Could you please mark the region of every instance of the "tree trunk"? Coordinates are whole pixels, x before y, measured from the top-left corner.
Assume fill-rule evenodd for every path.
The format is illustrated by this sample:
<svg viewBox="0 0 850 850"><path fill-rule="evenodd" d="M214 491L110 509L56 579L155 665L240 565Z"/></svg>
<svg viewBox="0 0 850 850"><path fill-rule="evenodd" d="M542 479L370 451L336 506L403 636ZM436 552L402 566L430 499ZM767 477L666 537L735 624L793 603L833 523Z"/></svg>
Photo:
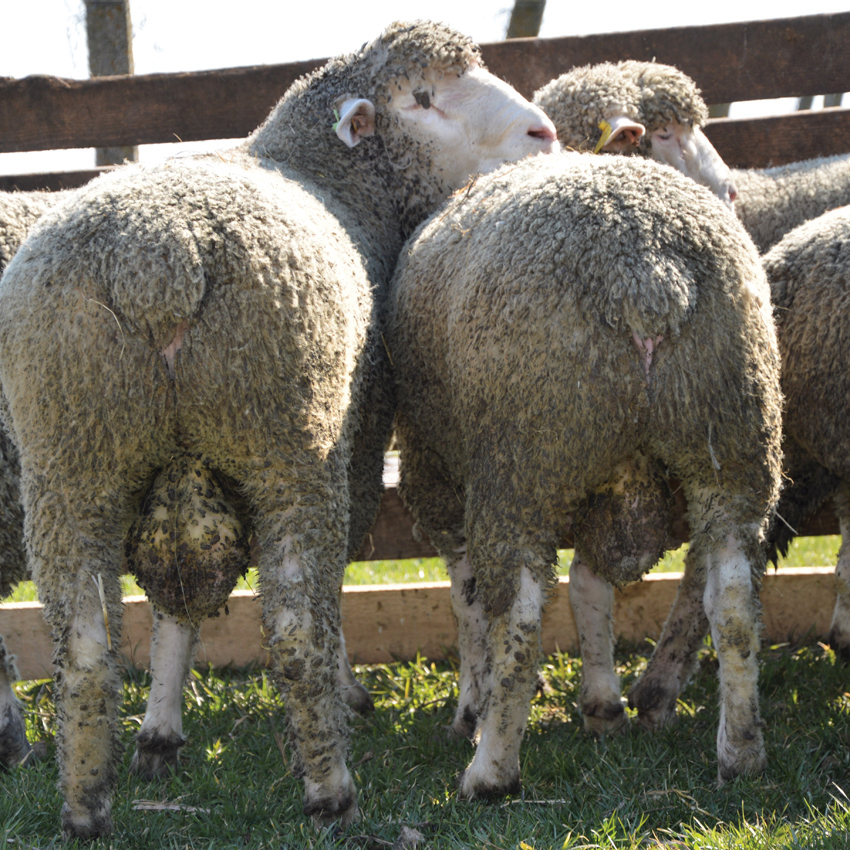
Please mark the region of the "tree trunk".
<svg viewBox="0 0 850 850"><path fill-rule="evenodd" d="M506 35L507 39L523 37L536 37L539 33L545 6L546 0L515 0Z"/></svg>
<svg viewBox="0 0 850 850"><path fill-rule="evenodd" d="M90 75L94 77L130 74L134 73L132 50L132 33L129 0L85 0ZM134 146L96 148L96 166L120 164L126 160L136 161L138 157L138 148Z"/></svg>

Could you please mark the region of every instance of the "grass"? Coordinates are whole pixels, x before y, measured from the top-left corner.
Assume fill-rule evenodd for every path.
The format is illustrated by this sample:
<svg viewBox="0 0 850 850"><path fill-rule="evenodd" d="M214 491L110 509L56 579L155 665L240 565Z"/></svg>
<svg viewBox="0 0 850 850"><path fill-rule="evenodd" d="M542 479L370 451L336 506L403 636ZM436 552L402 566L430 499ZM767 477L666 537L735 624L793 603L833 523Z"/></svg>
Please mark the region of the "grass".
<svg viewBox="0 0 850 850"><path fill-rule="evenodd" d="M358 789L362 819L347 830L316 830L301 812L301 783L289 774L286 754L277 745L283 725L281 703L265 671L194 671L184 692L186 745L179 770L168 780L147 785L128 772L133 737L143 712L149 684L147 673L128 669L124 682L123 742L125 754L114 802L115 834L94 848L354 848L370 850L393 847L405 825L426 836L421 848L544 850L686 848L705 850L788 848L815 850L850 847L850 706L848 671L830 650L818 645L768 648L763 652L761 691L770 766L765 776L716 787L717 663L712 647L703 647L696 676L683 693L676 723L651 736L636 729L614 739L595 741L584 735L576 705L582 663L563 654L547 658L543 669L551 690L535 699L522 754L523 795L500 803L458 802L454 792L456 777L471 757L471 745L446 736L456 698L456 675L452 662L434 664L421 657L411 662L358 668L358 674L376 698L374 715L353 719L350 764ZM0 776L0 844L10 848L57 848L60 801L53 758ZM33 738L45 740L52 755L53 704L51 682L29 682L19 687ZM627 688L644 667L645 654L632 650L618 653L618 669ZM174 805L174 810L135 810L138 800Z"/></svg>
<svg viewBox="0 0 850 850"><path fill-rule="evenodd" d="M266 671L193 671L184 693L186 745L179 770L166 782L143 784L128 773L133 737L141 721L149 688L148 673L129 668L124 681L123 741L125 754L114 802L115 834L95 848L280 848L355 848L369 850L395 847L405 824L426 837L420 848L475 848L505 850L659 850L678 847L693 850L850 849L850 677L831 651L819 645L765 649L760 683L770 766L763 778L736 781L718 789L715 783L716 655L706 644L694 679L683 694L676 724L651 736L634 729L619 738L595 742L584 735L576 707L582 662L559 654L546 659L543 671L552 690L536 698L522 753L523 796L502 803L458 802L454 793L456 777L471 757L471 746L446 736L456 698L456 672L451 662L436 664L424 660L356 669L375 698L377 710L370 718L353 718L350 765L359 790L362 819L348 830L316 830L301 812L301 783L290 775L281 737L283 708ZM58 831L60 801L52 740L54 710L51 681L21 683L16 690L26 709L31 740L44 740L50 757L27 768L0 775L0 847L47 850L64 846ZM446 579L438 558L399 562L365 562L352 565L346 583L373 584ZM799 538L781 567L834 565L840 537ZM646 664L644 651L618 652L618 670L627 689ZM669 554L657 569L681 571L683 549ZM133 808L140 799L160 804L158 811ZM566 575L572 552L561 552L559 568ZM249 574L243 586L256 587L256 576ZM125 593L139 592L126 577Z"/></svg>

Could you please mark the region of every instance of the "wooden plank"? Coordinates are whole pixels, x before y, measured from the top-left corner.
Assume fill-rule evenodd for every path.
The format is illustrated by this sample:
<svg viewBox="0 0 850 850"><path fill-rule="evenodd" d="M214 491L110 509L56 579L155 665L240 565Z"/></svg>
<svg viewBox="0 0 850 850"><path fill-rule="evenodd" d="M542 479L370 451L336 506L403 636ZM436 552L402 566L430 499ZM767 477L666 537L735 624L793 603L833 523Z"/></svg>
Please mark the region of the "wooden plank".
<svg viewBox="0 0 850 850"><path fill-rule="evenodd" d="M748 119L710 119L705 133L727 164L737 168L758 168L784 164L810 158L850 152L850 108L835 107L816 111L802 111L787 115Z"/></svg>
<svg viewBox="0 0 850 850"><path fill-rule="evenodd" d="M440 582L376 587L346 587L343 594L343 625L351 661L372 664L415 658L418 652L432 660L443 659L456 646L457 632L451 609L449 582ZM835 597L833 568L787 569L765 575L763 593L763 641L771 644L827 633ZM269 662L260 623L261 609L259 598L251 591L238 591L229 598L228 613L203 623L197 661L219 666ZM633 644L657 638L675 596L681 574L655 574L615 594L615 634L618 640ZM16 657L20 675L27 679L51 677L52 643L38 603L0 604L0 632ZM543 614L543 648L547 654L559 649L575 655L578 651L578 638L570 604L568 579L561 579ZM148 666L150 658L151 611L145 597L129 597L125 602L121 653L136 666Z"/></svg>
<svg viewBox="0 0 850 850"><path fill-rule="evenodd" d="M0 80L0 152L163 142L244 137L260 123L294 79L326 61L319 59L294 63L183 74L157 74L78 81L42 76ZM709 103L772 97L810 95L850 90L850 12L702 27L686 27L550 39L523 39L482 45L484 59L494 73L508 80L526 95L576 64L630 58L658 61L677 65L696 79Z"/></svg>
<svg viewBox="0 0 850 850"><path fill-rule="evenodd" d="M280 97L297 78L321 64L324 59L286 64L179 74L160 74L102 78L80 81L40 75L17 79L0 79L0 152L217 139L244 137L263 120Z"/></svg>
<svg viewBox="0 0 850 850"><path fill-rule="evenodd" d="M84 185L99 174L112 169L111 165L84 170L63 172L34 173L19 175L0 175L0 190L5 192L46 190L55 191L77 188Z"/></svg>
<svg viewBox="0 0 850 850"><path fill-rule="evenodd" d="M548 39L527 39L483 45L483 54L490 70L506 79L527 97L548 81L575 66L606 61L633 59L675 65L696 80L708 104L768 98L823 94L825 85L832 91L850 91L850 12L696 27L683 27Z"/></svg>

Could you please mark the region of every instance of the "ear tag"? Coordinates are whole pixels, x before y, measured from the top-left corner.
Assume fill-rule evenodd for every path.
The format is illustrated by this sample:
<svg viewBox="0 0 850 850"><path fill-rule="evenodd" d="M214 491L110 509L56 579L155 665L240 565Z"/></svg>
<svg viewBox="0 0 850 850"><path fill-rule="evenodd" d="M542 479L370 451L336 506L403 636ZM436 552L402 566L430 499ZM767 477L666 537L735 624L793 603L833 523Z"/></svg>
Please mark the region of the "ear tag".
<svg viewBox="0 0 850 850"><path fill-rule="evenodd" d="M332 129L335 134L337 133L339 124L341 119L338 110L334 109L333 111L336 122L332 124Z"/></svg>
<svg viewBox="0 0 850 850"><path fill-rule="evenodd" d="M602 134L593 152L597 155L599 153L608 141L613 131L613 127L608 121L603 119L598 125L599 129L602 130Z"/></svg>

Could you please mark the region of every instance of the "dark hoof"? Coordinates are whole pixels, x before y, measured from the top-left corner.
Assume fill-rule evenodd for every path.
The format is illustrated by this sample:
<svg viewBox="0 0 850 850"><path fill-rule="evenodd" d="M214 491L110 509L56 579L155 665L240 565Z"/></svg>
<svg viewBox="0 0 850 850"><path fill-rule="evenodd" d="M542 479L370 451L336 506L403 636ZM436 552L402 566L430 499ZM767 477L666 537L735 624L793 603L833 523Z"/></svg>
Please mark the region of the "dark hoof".
<svg viewBox="0 0 850 850"><path fill-rule="evenodd" d="M661 684L639 681L630 691L628 695L628 703L630 708L638 710L637 725L647 731L653 731L659 729L673 721L676 716L676 704L678 693L670 694Z"/></svg>
<svg viewBox="0 0 850 850"><path fill-rule="evenodd" d="M479 800L486 802L499 802L507 796L516 796L520 794L522 789L521 779L518 772L512 776L504 777L493 783L485 781L481 778L473 779L469 767L459 776L458 785L458 795L460 799Z"/></svg>
<svg viewBox="0 0 850 850"><path fill-rule="evenodd" d="M473 740L475 735L477 724L477 714L472 706L467 705L462 707L458 707L450 727L449 728L456 737L469 740Z"/></svg>
<svg viewBox="0 0 850 850"><path fill-rule="evenodd" d="M174 734L168 736L158 737L146 732L139 732L136 741L136 749L130 767L132 773L147 781L169 777L177 768L180 750L185 743L185 739L178 735Z"/></svg>
<svg viewBox="0 0 850 850"><path fill-rule="evenodd" d="M342 691L343 699L347 706L359 715L364 716L373 712L375 708L373 699L369 693L363 685L358 682L350 686L343 686Z"/></svg>
<svg viewBox="0 0 850 850"><path fill-rule="evenodd" d="M0 767L7 768L12 768L20 764L30 756L31 748L26 737L24 719L19 707L15 705L9 705L4 713L0 727Z"/></svg>
<svg viewBox="0 0 850 850"><path fill-rule="evenodd" d="M305 814L313 819L316 824L323 827L333 824L338 824L346 826L358 819L359 815L355 791L352 786L336 797L320 798L309 800L305 797L303 810Z"/></svg>

